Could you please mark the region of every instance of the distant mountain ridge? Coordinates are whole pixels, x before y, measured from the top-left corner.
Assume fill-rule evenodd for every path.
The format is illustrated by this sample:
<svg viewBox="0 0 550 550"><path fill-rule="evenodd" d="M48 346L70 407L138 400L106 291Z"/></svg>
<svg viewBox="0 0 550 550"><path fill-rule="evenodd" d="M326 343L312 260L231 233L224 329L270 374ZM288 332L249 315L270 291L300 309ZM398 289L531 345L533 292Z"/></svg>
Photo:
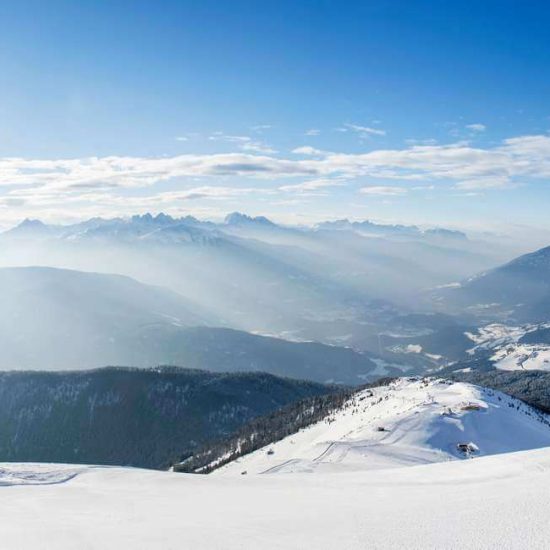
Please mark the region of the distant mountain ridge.
<svg viewBox="0 0 550 550"><path fill-rule="evenodd" d="M15 227L3 233L3 237L14 238L30 238L34 237L53 238L72 241L90 239L114 238L126 241L136 239L150 239L157 235L161 243L165 235L169 233L175 235L179 232L182 237L182 241L195 241L205 243L216 238L215 226L207 222L202 222L190 216L175 218L161 213L155 216L150 214L136 215L126 219L122 218L105 219L101 218L95 218L79 223L68 225L47 225L37 220L25 220Z"/></svg>
<svg viewBox="0 0 550 550"><path fill-rule="evenodd" d="M425 309L425 291L458 278L466 278L501 262L500 250L474 238L464 238L447 229L424 230L411 226L342 221L346 230L338 229L339 222L311 226L281 225L263 216L251 216L234 211L222 222L203 221L191 216L173 217L166 214L147 214L111 219L95 218L69 225L46 225L30 219L9 231L0 234L0 245L3 251L0 266L42 265L88 272L116 273L177 292L207 324L262 334L270 334L297 341L316 341L381 355L380 334L413 335L426 331L425 327L403 327L401 321L409 313Z"/></svg>
<svg viewBox="0 0 550 550"><path fill-rule="evenodd" d="M0 268L0 369L44 369L90 368L112 365L149 367L164 363L221 372L261 371L279 375L325 382L357 385L375 377L380 370L372 355L341 347L312 342L293 342L222 327L198 307L172 291L143 284L130 278L118 275L91 273L40 267ZM383 372L401 373L398 365L390 365Z"/></svg>
<svg viewBox="0 0 550 550"><path fill-rule="evenodd" d="M25 219L18 225L4 232L5 236L24 236L40 233L59 236L67 238L75 235L101 231L116 231L128 234L132 231L139 235L155 230L178 226L184 226L212 230L217 228L223 230L224 226L263 226L267 228L279 228L283 227L264 216L252 216L239 212L233 212L227 215L222 223L216 223L208 221L202 221L192 216L187 216L175 218L162 212L156 215L148 213L141 215L134 215L128 218L92 218L83 222L66 225L49 225L35 219ZM435 228L423 230L415 226L384 224L372 222L368 220L352 222L346 219L318 223L314 227L327 230L334 230L351 229L382 234L398 234L418 237L425 236L436 236L456 238L467 238L463 232L442 228ZM301 226L302 231L309 229Z"/></svg>
<svg viewBox="0 0 550 550"><path fill-rule="evenodd" d="M125 357L125 350L132 349L137 353L146 343L141 340L146 331L158 326L193 326L205 324L206 319L201 316L200 309L174 292L161 288L142 284L126 276L83 272L44 267L0 268L0 345L2 349L0 368L66 368L71 365L105 365L104 360Z"/></svg>
<svg viewBox="0 0 550 550"><path fill-rule="evenodd" d="M317 228L332 230L356 230L362 232L381 235L392 236L427 237L436 237L458 239L467 239L467 235L460 231L437 227L423 230L414 225L389 224L377 223L368 220L362 221L351 221L347 219L323 222L317 224Z"/></svg>
<svg viewBox="0 0 550 550"><path fill-rule="evenodd" d="M529 322L542 322L550 319L550 246L521 256L503 265L473 277L459 285L444 291L443 296L451 302L475 312L476 307L480 314L493 314L522 323Z"/></svg>
<svg viewBox="0 0 550 550"><path fill-rule="evenodd" d="M252 217L242 213L238 212L234 212L229 214L225 217L224 222L227 225L245 225L254 224L268 226L273 226L277 225L264 216L260 216Z"/></svg>

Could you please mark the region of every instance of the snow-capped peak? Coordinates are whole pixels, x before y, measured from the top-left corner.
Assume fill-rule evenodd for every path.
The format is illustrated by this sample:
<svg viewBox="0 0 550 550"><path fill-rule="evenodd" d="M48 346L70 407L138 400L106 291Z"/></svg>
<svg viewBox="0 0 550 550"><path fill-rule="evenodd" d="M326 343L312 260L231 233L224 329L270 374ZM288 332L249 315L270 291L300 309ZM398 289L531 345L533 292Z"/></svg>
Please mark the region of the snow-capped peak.
<svg viewBox="0 0 550 550"><path fill-rule="evenodd" d="M264 216L260 216L252 217L242 213L238 212L234 212L227 215L224 221L225 225L235 225L233 226L256 224L254 225L270 226L270 227L275 225L273 222Z"/></svg>

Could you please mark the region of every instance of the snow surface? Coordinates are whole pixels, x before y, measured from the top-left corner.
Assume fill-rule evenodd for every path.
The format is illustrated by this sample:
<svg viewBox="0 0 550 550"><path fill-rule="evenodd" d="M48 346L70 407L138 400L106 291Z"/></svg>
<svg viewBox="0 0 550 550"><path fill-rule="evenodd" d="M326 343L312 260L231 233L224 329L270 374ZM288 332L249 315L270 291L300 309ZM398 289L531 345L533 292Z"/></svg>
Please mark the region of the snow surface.
<svg viewBox="0 0 550 550"><path fill-rule="evenodd" d="M491 324L479 329L477 334L465 333L476 345L467 351L470 355L474 355L480 351L489 350L494 352L490 359L497 369L510 371L517 370L535 370L550 371L550 345L542 343L534 344L523 344L518 341L525 335L537 330L550 328L550 324L544 323L542 324L529 324L517 326L512 326L500 324Z"/></svg>
<svg viewBox="0 0 550 550"><path fill-rule="evenodd" d="M189 475L133 469L59 466L60 476L70 469L77 474L63 483L48 485L30 485L0 486L0 546L7 550L54 549L58 550L183 549L271 550L298 549L332 550L337 549L545 549L550 539L550 523L548 519L548 496L550 492L550 449L531 451L397 469L331 474L274 476L265 475L232 477ZM20 477L20 471L55 474L53 465L0 464L2 482Z"/></svg>
<svg viewBox="0 0 550 550"><path fill-rule="evenodd" d="M528 325L514 326L497 323L492 323L478 329L477 333L466 332L465 335L477 345L467 351L468 353L473 354L480 349L493 349L505 345L517 342L522 337L529 332L538 328L538 325Z"/></svg>
<svg viewBox="0 0 550 550"><path fill-rule="evenodd" d="M329 417L279 441L240 458L213 472L213 476L268 473L313 472L334 472L382 469L438 462L466 458L456 445L473 443L479 450L470 456L481 456L550 446L550 430L548 417L521 402L502 393L465 383L452 383L442 380L414 380L400 379L390 385L358 392L338 411Z"/></svg>
<svg viewBox="0 0 550 550"><path fill-rule="evenodd" d="M504 346L498 350L491 358L496 368L500 370L535 370L550 371L550 345L544 344L516 344L514 345Z"/></svg>

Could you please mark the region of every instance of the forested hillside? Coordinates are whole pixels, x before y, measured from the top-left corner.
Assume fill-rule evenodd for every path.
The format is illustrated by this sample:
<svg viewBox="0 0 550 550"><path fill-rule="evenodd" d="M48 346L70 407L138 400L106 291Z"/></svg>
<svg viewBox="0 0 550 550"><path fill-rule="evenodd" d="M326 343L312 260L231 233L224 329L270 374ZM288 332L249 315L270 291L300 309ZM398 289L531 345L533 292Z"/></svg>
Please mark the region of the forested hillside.
<svg viewBox="0 0 550 550"><path fill-rule="evenodd" d="M173 467L175 471L191 473L208 473L238 458L279 440L329 416L333 412L338 409L353 395L362 389L387 384L391 379L385 378L361 388L343 389L324 395L309 397L247 423L230 437L209 444Z"/></svg>
<svg viewBox="0 0 550 550"><path fill-rule="evenodd" d="M219 374L170 367L154 369L109 368L76 372L0 372L0 461L68 462L126 465L163 468L187 455L207 441L228 436L248 421L306 397L323 395L331 391L330 387L318 384L281 378L263 373Z"/></svg>

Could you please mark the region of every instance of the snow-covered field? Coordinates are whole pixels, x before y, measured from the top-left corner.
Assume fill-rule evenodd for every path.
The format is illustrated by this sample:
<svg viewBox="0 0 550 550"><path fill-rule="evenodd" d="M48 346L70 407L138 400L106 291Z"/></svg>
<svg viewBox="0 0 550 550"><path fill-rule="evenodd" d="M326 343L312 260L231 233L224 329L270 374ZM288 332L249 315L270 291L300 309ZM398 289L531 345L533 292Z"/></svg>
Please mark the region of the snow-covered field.
<svg viewBox="0 0 550 550"><path fill-rule="evenodd" d="M524 325L516 326L506 325L499 323L493 323L478 329L477 333L465 332L466 336L476 345L467 352L473 354L480 349L493 349L505 345L518 342L524 335L536 329L538 325Z"/></svg>
<svg viewBox="0 0 550 550"><path fill-rule="evenodd" d="M535 370L550 371L550 346L543 344L516 344L514 345L504 346L496 351L491 358L496 368L500 370Z"/></svg>
<svg viewBox="0 0 550 550"><path fill-rule="evenodd" d="M0 547L5 550L68 549L167 549L274 549L463 549L545 549L550 539L550 523L548 519L548 496L550 492L550 450L545 449L414 467L332 474L273 476L266 475L233 477L199 476L119 468L80 467L76 475L63 483L48 485L0 485ZM19 470L55 473L53 466L3 465L0 478L5 483L6 470L16 479ZM61 475L65 475L66 467L60 467Z"/></svg>
<svg viewBox="0 0 550 550"><path fill-rule="evenodd" d="M550 535L547 498L550 493L550 446L550 430L547 418L506 395L465 384L403 380L388 387L363 391L332 417L207 476L124 468L45 464L0 464L0 546L1 550L70 549L274 549L486 549L547 548ZM462 442L475 443L473 459L468 458L455 447ZM289 475L260 475L268 468ZM245 464L249 474L240 475Z"/></svg>
<svg viewBox="0 0 550 550"><path fill-rule="evenodd" d="M490 360L498 370L535 370L550 371L550 345L542 343L534 344L519 343L522 337L536 330L550 328L548 323L536 325L511 326L500 324L491 324L479 329L477 334L465 333L476 345L467 351L471 356L483 350L492 350Z"/></svg>
<svg viewBox="0 0 550 550"><path fill-rule="evenodd" d="M457 448L458 444L471 444L473 452L468 456L480 456L550 446L550 430L548 418L519 401L499 392L463 383L450 383L440 380L411 380L401 379L389 386L363 390L351 398L343 409L338 411L330 417L284 439L241 458L215 471L211 475L236 475L257 473L322 472L390 468L407 465L415 465L464 458L466 454Z"/></svg>

